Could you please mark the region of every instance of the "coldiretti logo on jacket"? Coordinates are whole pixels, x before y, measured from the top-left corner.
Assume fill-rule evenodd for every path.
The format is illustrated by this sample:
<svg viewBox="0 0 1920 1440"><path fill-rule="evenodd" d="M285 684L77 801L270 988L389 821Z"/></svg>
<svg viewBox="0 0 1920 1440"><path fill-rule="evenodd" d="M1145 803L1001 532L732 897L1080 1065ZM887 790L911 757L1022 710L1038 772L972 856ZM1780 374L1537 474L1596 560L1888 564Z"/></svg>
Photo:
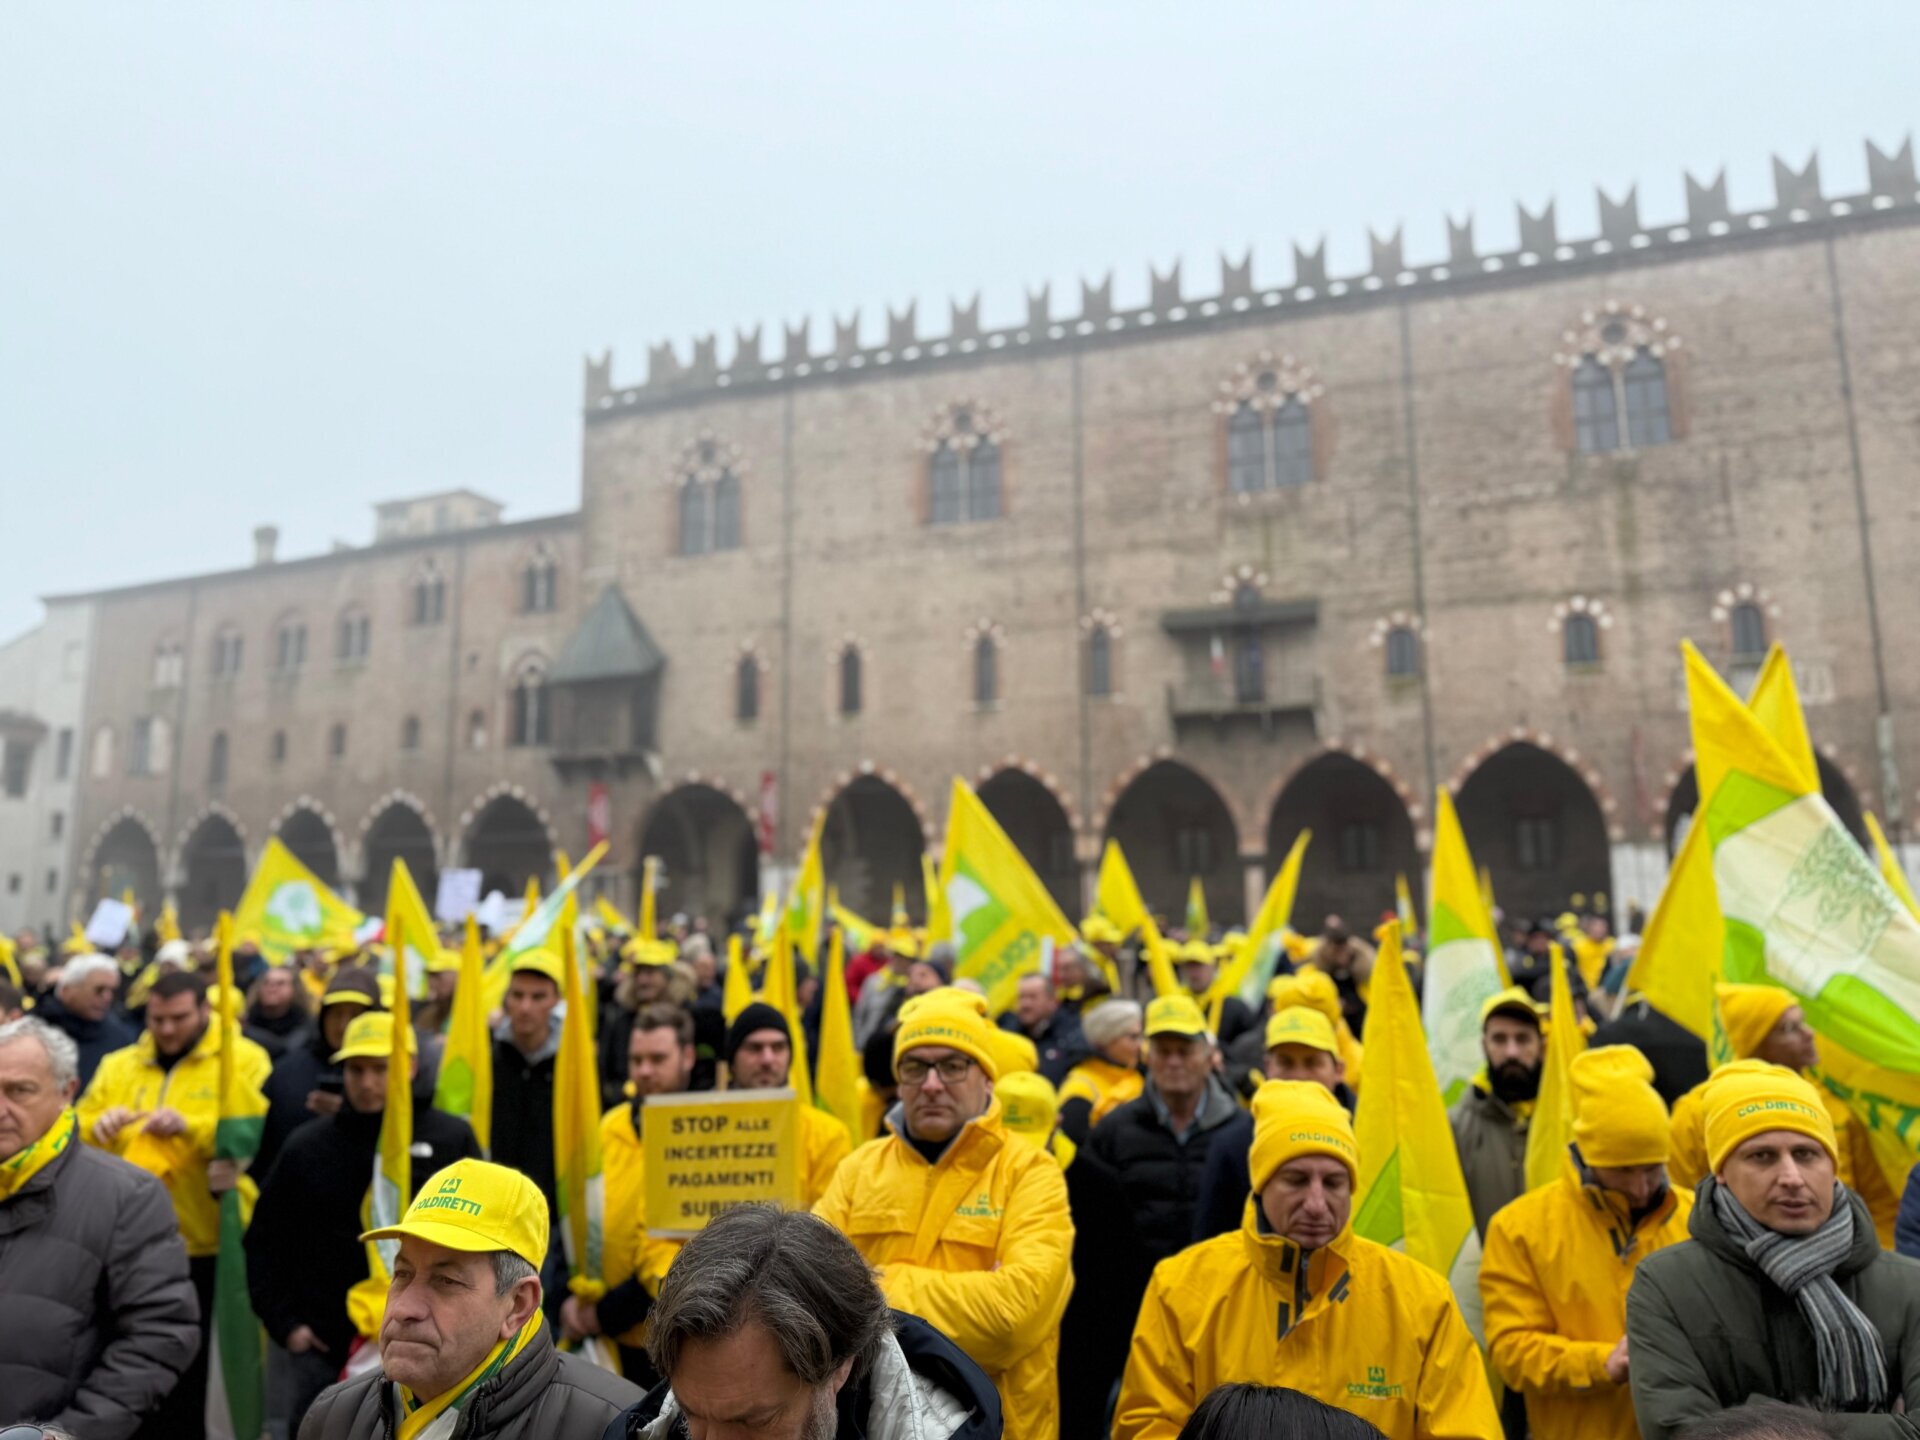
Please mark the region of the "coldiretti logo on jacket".
<svg viewBox="0 0 1920 1440"><path fill-rule="evenodd" d="M1380 1366L1369 1366L1365 1382L1350 1381L1347 1386L1348 1398L1367 1399L1398 1399L1404 1395L1404 1385L1388 1382L1385 1368Z"/></svg>
<svg viewBox="0 0 1920 1440"><path fill-rule="evenodd" d="M1003 1209L994 1205L989 1194L981 1192L971 1201L957 1206L954 1213L959 1216L974 1218L999 1219L1004 1213Z"/></svg>

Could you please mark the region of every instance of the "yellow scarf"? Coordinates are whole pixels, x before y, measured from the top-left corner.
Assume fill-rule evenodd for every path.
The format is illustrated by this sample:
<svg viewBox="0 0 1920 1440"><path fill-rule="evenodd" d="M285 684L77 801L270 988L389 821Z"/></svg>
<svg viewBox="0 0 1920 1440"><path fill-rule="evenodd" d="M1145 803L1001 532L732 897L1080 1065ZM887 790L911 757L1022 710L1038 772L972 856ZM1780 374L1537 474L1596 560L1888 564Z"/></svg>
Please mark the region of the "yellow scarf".
<svg viewBox="0 0 1920 1440"><path fill-rule="evenodd" d="M0 1164L0 1199L9 1198L20 1190L41 1170L66 1150L77 1134L77 1111L69 1106L63 1110L46 1133Z"/></svg>
<svg viewBox="0 0 1920 1440"><path fill-rule="evenodd" d="M396 1384L401 1417L395 1440L420 1440L435 1422L450 1411L457 1415L481 1385L506 1368L546 1322L538 1307L515 1336L497 1343L466 1378L430 1401L418 1402L407 1387ZM451 1425L443 1433L452 1434Z"/></svg>

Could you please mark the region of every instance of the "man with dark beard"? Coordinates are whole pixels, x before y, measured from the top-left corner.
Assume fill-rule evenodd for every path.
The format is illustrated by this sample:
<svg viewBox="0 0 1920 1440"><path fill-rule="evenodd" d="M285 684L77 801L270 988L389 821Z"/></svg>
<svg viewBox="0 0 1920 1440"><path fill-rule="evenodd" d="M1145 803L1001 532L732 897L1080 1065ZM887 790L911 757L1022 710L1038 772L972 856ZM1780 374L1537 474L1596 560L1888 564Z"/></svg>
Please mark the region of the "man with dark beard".
<svg viewBox="0 0 1920 1440"><path fill-rule="evenodd" d="M1527 1128L1540 1082L1545 1051L1541 1015L1526 991L1515 985L1489 998L1481 1008L1482 1046L1487 1065L1449 1115L1479 1235L1484 1244L1488 1225L1494 1214L1526 1191Z"/></svg>

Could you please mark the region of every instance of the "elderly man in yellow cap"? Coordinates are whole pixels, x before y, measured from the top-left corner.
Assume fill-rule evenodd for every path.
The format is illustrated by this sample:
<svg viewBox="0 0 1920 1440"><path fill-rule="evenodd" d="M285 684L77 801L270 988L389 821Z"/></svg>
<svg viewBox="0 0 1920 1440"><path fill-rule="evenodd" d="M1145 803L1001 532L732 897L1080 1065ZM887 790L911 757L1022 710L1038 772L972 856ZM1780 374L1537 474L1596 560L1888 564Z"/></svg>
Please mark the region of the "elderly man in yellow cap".
<svg viewBox="0 0 1920 1440"><path fill-rule="evenodd" d="M1839 1148L1830 1114L1817 1089L1790 1069L1750 1059L1726 1066L1707 1083L1704 1100L1709 1176L1701 1181L1689 1227L1692 1243L1667 1249L1642 1262L1626 1305L1632 1391L1640 1432L1648 1440L1667 1440L1730 1406L1765 1397L1821 1413L1806 1418L1835 1436L1912 1438L1920 1429L1920 1264L1880 1250L1865 1203L1837 1177Z"/></svg>
<svg viewBox="0 0 1920 1440"><path fill-rule="evenodd" d="M1575 1109L1574 1136L1559 1179L1524 1195L1493 1216L1479 1277L1490 1359L1508 1388L1523 1395L1532 1437L1542 1440L1636 1440L1626 1325L1627 1295L1638 1267L1653 1253L1686 1240L1693 1192L1673 1189L1665 1178L1670 1136L1666 1108L1652 1084L1653 1068L1639 1051L1619 1045L1586 1051L1571 1062Z"/></svg>
<svg viewBox="0 0 1920 1440"><path fill-rule="evenodd" d="M357 1014L331 1058L343 1071L345 1104L339 1112L295 1131L267 1176L245 1236L248 1290L255 1312L271 1337L290 1352L289 1425L294 1432L313 1398L340 1376L357 1333L347 1305L347 1290L368 1276L368 1260L359 1233L382 1128L395 1021L389 1012ZM411 1177L414 1183L459 1160L480 1158L480 1146L466 1121L416 1103L413 1111Z"/></svg>
<svg viewBox="0 0 1920 1440"><path fill-rule="evenodd" d="M1483 1243L1491 1217L1526 1190L1526 1158L1528 1129L1543 1070L1546 1039L1541 1012L1524 989L1515 985L1488 998L1481 1008L1482 1046L1485 1067L1448 1113L1478 1231Z"/></svg>
<svg viewBox="0 0 1920 1440"><path fill-rule="evenodd" d="M1113 1440L1173 1440L1201 1400L1221 1384L1248 1382L1296 1389L1367 1420L1390 1440L1496 1440L1501 1431L1481 1359L1445 1279L1414 1259L1354 1235L1350 1225L1359 1157L1349 1114L1323 1086L1306 1081L1270 1081L1255 1095L1252 1183L1240 1230L1197 1244L1156 1267L1139 1313L1113 1423Z"/></svg>
<svg viewBox="0 0 1920 1440"><path fill-rule="evenodd" d="M1778 986L1722 983L1715 988L1716 1009L1735 1059L1756 1059L1791 1069L1805 1076L1819 1062L1815 1037L1792 993ZM1823 1101L1835 1126L1839 1180L1856 1190L1868 1206L1882 1244L1891 1248L1899 1202L1873 1157L1869 1136L1853 1120L1845 1105L1821 1089ZM1672 1108L1673 1153L1671 1168L1676 1184L1695 1186L1709 1173L1705 1136L1704 1094L1710 1079L1679 1098Z"/></svg>
<svg viewBox="0 0 1920 1440"><path fill-rule="evenodd" d="M299 1440L590 1440L598 1440L625 1407L641 1399L639 1389L578 1357L556 1351L542 1314L539 1268L549 1248L546 1200L525 1176L503 1166L468 1158L428 1178L398 1224L365 1233L367 1242L394 1242L386 1252L391 1278L379 1334L380 1368L321 1393L299 1428Z"/></svg>
<svg viewBox="0 0 1920 1440"><path fill-rule="evenodd" d="M1074 1233L1060 1165L1036 1147L1008 1134L997 1096L996 1034L981 997L943 987L902 1005L892 1050L900 1098L885 1120L890 1133L860 1147L842 1163L814 1212L844 1232L879 1274L890 1305L931 1322L986 1371L1003 1398L1008 1440L1053 1440L1060 1428L1056 1365L1060 1321L1072 1286L1070 1259Z"/></svg>
<svg viewBox="0 0 1920 1440"><path fill-rule="evenodd" d="M1268 1080L1308 1080L1326 1087L1351 1115L1357 1100L1347 1083L1338 1034L1326 1012L1314 1007L1298 1005L1275 1010L1262 1028L1266 1047L1261 1070L1242 1090L1250 1097ZM1203 1169L1192 1232L1194 1242L1238 1229L1250 1185L1249 1156L1255 1130L1250 1114L1242 1109L1215 1133Z"/></svg>

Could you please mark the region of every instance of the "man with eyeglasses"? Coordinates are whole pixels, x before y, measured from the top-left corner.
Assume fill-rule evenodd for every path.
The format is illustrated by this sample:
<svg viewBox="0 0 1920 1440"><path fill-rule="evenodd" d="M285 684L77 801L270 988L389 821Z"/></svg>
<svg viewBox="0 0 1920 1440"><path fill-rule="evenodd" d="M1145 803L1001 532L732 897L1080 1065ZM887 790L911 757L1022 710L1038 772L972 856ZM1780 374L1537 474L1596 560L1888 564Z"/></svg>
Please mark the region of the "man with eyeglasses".
<svg viewBox="0 0 1920 1440"><path fill-rule="evenodd" d="M944 986L904 1004L894 1037L893 1063L900 1099L886 1117L886 1135L861 1147L843 1162L814 1212L841 1230L879 1274L890 1306L929 1321L983 1368L1003 1398L1007 1440L1054 1440L1059 1432L1059 1400L1056 1379L1059 1325L1073 1284L1070 1262L1074 1233L1062 1171L1050 1155L1009 1135L996 1096L995 1032L983 997Z"/></svg>

